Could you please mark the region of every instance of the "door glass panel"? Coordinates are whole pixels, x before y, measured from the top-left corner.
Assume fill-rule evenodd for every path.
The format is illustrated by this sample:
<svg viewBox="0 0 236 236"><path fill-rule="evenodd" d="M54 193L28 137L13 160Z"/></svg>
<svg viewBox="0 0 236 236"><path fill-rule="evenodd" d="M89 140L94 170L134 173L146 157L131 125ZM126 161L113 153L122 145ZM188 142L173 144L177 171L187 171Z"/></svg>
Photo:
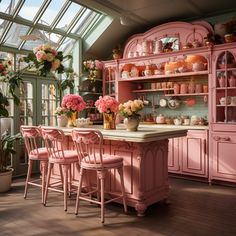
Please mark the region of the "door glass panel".
<svg viewBox="0 0 236 236"><path fill-rule="evenodd" d="M236 62L234 57L233 54L228 51L224 51L226 52L221 53L218 58L216 68L216 79L215 83L216 87L216 95L215 99L216 109L216 122L232 123L236 123Z"/></svg>

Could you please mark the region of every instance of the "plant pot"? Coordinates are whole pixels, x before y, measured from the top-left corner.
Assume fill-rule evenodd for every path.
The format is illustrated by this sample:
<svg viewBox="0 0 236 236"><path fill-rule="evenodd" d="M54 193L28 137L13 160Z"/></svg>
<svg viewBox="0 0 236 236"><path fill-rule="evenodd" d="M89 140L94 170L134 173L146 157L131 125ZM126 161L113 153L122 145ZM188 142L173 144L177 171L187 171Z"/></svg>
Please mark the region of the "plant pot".
<svg viewBox="0 0 236 236"><path fill-rule="evenodd" d="M13 169L11 167L8 171L0 173L0 190L1 194L2 192L6 192L11 188L12 178Z"/></svg>
<svg viewBox="0 0 236 236"><path fill-rule="evenodd" d="M130 118L125 118L124 120L124 124L126 128L127 131L137 131L138 129L139 124L140 122L140 118L138 117L128 117Z"/></svg>

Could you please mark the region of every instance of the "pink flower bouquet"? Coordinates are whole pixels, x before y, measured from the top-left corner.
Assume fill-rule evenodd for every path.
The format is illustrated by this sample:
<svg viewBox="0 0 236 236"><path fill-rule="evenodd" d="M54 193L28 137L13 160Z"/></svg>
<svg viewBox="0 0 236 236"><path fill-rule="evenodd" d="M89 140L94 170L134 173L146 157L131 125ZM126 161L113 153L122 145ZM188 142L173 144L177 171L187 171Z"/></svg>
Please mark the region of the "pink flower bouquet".
<svg viewBox="0 0 236 236"><path fill-rule="evenodd" d="M103 96L105 97L100 96L98 100L95 103L95 105L100 113L109 113L114 112L112 113L117 113L119 109L118 110L119 106L119 102L114 98L110 96Z"/></svg>
<svg viewBox="0 0 236 236"><path fill-rule="evenodd" d="M64 96L62 100L62 109L65 111L67 111L66 114L69 118L71 116L72 112L79 112L83 110L86 106L86 104L82 97L80 95L70 94L65 96Z"/></svg>

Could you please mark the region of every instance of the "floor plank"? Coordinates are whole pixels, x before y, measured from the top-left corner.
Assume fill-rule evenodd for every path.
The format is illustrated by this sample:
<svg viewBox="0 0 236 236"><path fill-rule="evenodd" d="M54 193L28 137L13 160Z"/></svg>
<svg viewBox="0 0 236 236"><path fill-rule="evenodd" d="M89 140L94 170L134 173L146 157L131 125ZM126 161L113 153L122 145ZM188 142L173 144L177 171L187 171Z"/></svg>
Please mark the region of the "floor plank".
<svg viewBox="0 0 236 236"><path fill-rule="evenodd" d="M47 208L40 203L41 199L40 190L31 186L26 201L23 197L24 179L19 179L15 180L11 189L8 193L0 194L0 236L25 235L23 236L64 235L109 236L134 236L149 235L172 236L232 236L236 235L236 188L217 185L210 186L206 183L203 183L180 179L170 178L171 187L170 196L170 204L158 203L153 205L148 208L145 217L137 217L134 208L129 208L128 214L123 214L123 208L118 204L109 204L106 208L106 217L104 227L100 222L100 208L94 205L82 201L78 216L74 216L75 195L69 201L68 213L63 211L63 197L61 193L49 192Z"/></svg>

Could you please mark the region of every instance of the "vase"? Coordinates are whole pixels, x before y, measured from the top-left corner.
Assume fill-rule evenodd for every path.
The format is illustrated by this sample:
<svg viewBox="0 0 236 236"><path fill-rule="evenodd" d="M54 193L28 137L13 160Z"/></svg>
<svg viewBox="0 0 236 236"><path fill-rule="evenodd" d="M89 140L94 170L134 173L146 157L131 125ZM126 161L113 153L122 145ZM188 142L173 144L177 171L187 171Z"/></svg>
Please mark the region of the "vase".
<svg viewBox="0 0 236 236"><path fill-rule="evenodd" d="M70 127L76 127L77 112L72 112L71 116L69 117L68 118L67 126Z"/></svg>
<svg viewBox="0 0 236 236"><path fill-rule="evenodd" d="M59 115L61 116L57 116L57 123L59 127L66 127L68 122L68 119L66 115Z"/></svg>
<svg viewBox="0 0 236 236"><path fill-rule="evenodd" d="M127 131L137 131L138 129L138 128L140 121L140 117L138 116L132 116L124 119L124 124L125 126Z"/></svg>
<svg viewBox="0 0 236 236"><path fill-rule="evenodd" d="M109 130L116 129L116 124L115 122L116 118L116 114L112 112L110 113L103 113L103 125L104 129Z"/></svg>

